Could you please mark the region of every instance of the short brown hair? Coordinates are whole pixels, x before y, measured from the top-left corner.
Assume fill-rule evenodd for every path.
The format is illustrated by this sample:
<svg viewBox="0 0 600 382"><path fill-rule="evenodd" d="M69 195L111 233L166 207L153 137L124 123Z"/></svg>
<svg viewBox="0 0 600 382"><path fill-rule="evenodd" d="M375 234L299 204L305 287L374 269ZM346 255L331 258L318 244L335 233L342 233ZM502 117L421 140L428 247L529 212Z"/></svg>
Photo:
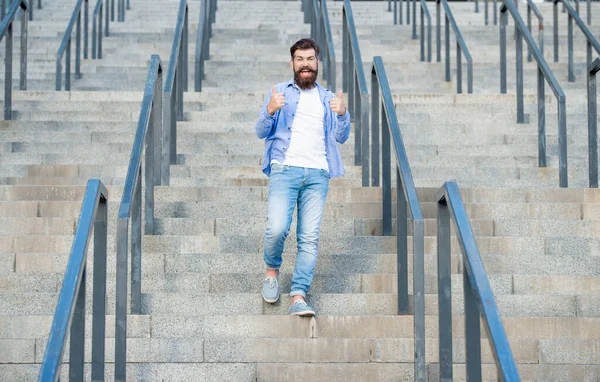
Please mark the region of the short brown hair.
<svg viewBox="0 0 600 382"><path fill-rule="evenodd" d="M297 50L305 50L314 49L315 53L318 58L320 50L320 49L316 42L313 39L309 38L305 38L298 40L290 49L291 57L293 60L294 56L294 55Z"/></svg>

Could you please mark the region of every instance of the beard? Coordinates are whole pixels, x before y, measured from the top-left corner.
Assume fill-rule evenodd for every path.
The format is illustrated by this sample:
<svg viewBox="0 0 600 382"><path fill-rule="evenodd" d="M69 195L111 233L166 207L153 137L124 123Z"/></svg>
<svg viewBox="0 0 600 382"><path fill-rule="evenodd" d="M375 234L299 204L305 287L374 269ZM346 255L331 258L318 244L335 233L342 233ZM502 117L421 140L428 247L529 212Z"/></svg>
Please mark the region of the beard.
<svg viewBox="0 0 600 382"><path fill-rule="evenodd" d="M307 67L303 67L297 70L294 70L294 80L296 84L300 89L305 90L312 89L315 85L317 80L318 74L318 65L317 68L313 70L312 68ZM309 73L307 74L301 74L301 71L303 71L308 69Z"/></svg>

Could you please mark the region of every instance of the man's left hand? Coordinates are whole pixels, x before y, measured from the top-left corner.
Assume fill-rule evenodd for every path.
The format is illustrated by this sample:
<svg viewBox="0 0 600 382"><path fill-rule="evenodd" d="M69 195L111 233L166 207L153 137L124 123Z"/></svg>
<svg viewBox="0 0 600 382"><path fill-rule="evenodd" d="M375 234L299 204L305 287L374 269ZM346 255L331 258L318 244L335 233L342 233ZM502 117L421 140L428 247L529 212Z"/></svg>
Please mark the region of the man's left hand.
<svg viewBox="0 0 600 382"><path fill-rule="evenodd" d="M332 111L336 113L340 116L343 116L346 112L346 107L343 98L343 92L340 90L337 95L337 98L332 98L330 102L330 106Z"/></svg>

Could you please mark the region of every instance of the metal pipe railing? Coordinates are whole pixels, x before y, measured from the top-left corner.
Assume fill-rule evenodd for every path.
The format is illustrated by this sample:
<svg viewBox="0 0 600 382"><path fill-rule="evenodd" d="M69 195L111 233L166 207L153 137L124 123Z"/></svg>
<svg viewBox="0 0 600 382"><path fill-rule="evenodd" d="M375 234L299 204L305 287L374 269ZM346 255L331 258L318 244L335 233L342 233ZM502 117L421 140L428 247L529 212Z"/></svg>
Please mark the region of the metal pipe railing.
<svg viewBox="0 0 600 382"><path fill-rule="evenodd" d="M431 55L432 57L431 48L432 43L431 30L431 15L427 5L426 0L420 0L420 19L421 23L420 28L420 58L421 62L425 62L425 17L427 20L427 62L431 62Z"/></svg>
<svg viewBox="0 0 600 382"><path fill-rule="evenodd" d="M139 119L118 214L117 229L116 293L115 362L115 381L126 381L127 331L127 311L129 226L131 221L131 314L141 314L141 276L142 254L142 231L147 235L154 235L154 187L161 184L161 170L170 159L163 154L162 146L166 145L161 139L164 135L162 112L163 93L162 88L162 69L160 57L152 54ZM145 186L142 186L142 171L144 171ZM142 210L144 215L142 224Z"/></svg>
<svg viewBox="0 0 600 382"><path fill-rule="evenodd" d="M38 380L40 382L54 382L60 379L63 356L68 337L70 341L69 378L72 381L84 381L84 373L86 298L87 261L88 247L93 230L94 241L93 264L92 347L91 379L95 381L104 381L105 355L107 256L107 210L108 192L100 180L93 179L88 181L70 254L43 360Z"/></svg>
<svg viewBox="0 0 600 382"><path fill-rule="evenodd" d="M202 89L202 81L204 78L204 62L210 58L210 39L212 36L212 24L215 20L216 8L217 0L201 0L200 7L198 30L196 38L195 63L195 91L199 93Z"/></svg>
<svg viewBox="0 0 600 382"><path fill-rule="evenodd" d="M105 0L107 5L104 5L103 0L97 0L97 2L93 12L92 21L92 59L102 59L102 48L103 34L109 37L109 0ZM103 16L105 13L104 28L103 30Z"/></svg>
<svg viewBox="0 0 600 382"><path fill-rule="evenodd" d="M309 17L311 25L311 36L317 43L321 49L321 54L323 65L322 75L330 90L336 92L336 62L333 42L327 7L326 0L312 0L312 7L308 7Z"/></svg>
<svg viewBox="0 0 600 382"><path fill-rule="evenodd" d="M529 33L532 34L532 11L538 19L538 46L542 54L544 54L544 39L543 41L544 23L543 16L535 4L532 0L527 0L527 24ZM528 62L532 62L532 55L531 50L528 45Z"/></svg>
<svg viewBox="0 0 600 382"><path fill-rule="evenodd" d="M351 4L351 0L344 0L343 10L342 8L343 30L342 38L343 44L343 88L347 90L348 94L348 108L351 116L354 116L355 138L355 165L362 165L362 187L369 187L369 101L368 88L364 71L354 20Z"/></svg>
<svg viewBox="0 0 600 382"><path fill-rule="evenodd" d="M485 25L489 25L489 0L485 0L484 3L484 15ZM493 24L497 26L497 0L493 0Z"/></svg>
<svg viewBox="0 0 600 382"><path fill-rule="evenodd" d="M13 87L12 83L13 47L13 24L15 16L18 10L21 9L20 57L20 71L19 90L27 90L27 57L28 25L27 14L29 9L28 4L25 0L15 0L12 4L7 14L0 25L0 43L6 35L5 48L5 60L4 93L4 119L8 120L12 119L12 95Z"/></svg>
<svg viewBox="0 0 600 382"><path fill-rule="evenodd" d="M465 336L466 379L470 381L482 381L481 354L481 337L480 318L485 326L498 373L498 379L502 381L519 382L520 378L512 352L481 257L457 184L453 182L446 182L439 191L437 197L438 308L439 332L439 381L453 381L452 292L451 287L452 281L451 258L452 249L451 240L451 219L455 224L455 231L462 253Z"/></svg>
<svg viewBox="0 0 600 382"><path fill-rule="evenodd" d="M408 222L409 212L412 221L413 267L414 340L414 348L415 380L424 382L426 378L425 347L424 260L424 222L406 151L402 138L396 110L381 56L376 56L372 65L371 92L371 111L372 121L371 125L372 145L372 186L380 186L379 155L380 107L381 105L381 172L383 219L383 235L392 236L392 199L391 168L396 167L397 215L396 223L397 253L398 314L409 314L408 273L408 241L409 237ZM392 149L396 159L394 167L392 158ZM379 98L381 92L381 102Z"/></svg>
<svg viewBox="0 0 600 382"><path fill-rule="evenodd" d="M125 20L125 11L131 9L130 2L130 0L124 1L126 0L117 0L118 2L117 8L118 7L117 13L118 21L120 22L124 22ZM114 20L114 14L113 16L113 22ZM113 3L113 8L114 6L114 1Z"/></svg>
<svg viewBox="0 0 600 382"><path fill-rule="evenodd" d="M588 103L588 162L589 166L588 170L589 174L589 186L592 188L598 188L598 151L597 128L597 112L596 75L599 70L600 72L600 58L596 58L588 67L587 73Z"/></svg>
<svg viewBox="0 0 600 382"><path fill-rule="evenodd" d="M500 92L505 95L507 91L506 78L507 74L506 51L506 26L508 22L508 14L510 13L514 19L517 32L516 47L517 123L525 123L523 91L523 49L522 44L523 38L530 49L538 67L537 85L538 111L538 159L539 167L547 167L546 154L545 101L545 82L549 85L557 98L558 110L559 176L560 187L568 187L567 140L566 117L566 98L564 92L559 84L532 36L529 32L515 5L512 0L504 0L501 10L500 31L500 65L501 71Z"/></svg>
<svg viewBox="0 0 600 382"><path fill-rule="evenodd" d="M179 8L173 41L169 61L169 66L164 89L163 118L165 125L163 132L163 155L170 158L168 163L164 161L162 170L163 176L162 181L164 185L169 185L170 179L170 164L173 165L177 163L177 121L183 121L183 103L184 105L183 93L188 90L188 13L189 13L187 0L180 0Z"/></svg>
<svg viewBox="0 0 600 382"><path fill-rule="evenodd" d="M578 10L573 9L572 5L567 1L561 0L553 0L554 6L554 61L558 63L558 3L561 2L568 15L568 82L575 82L574 68L573 45L573 22L574 20L586 39L587 53L587 60L586 65L589 65L592 61L592 48L597 52L595 53L600 54L600 45L592 33L579 16Z"/></svg>
<svg viewBox="0 0 600 382"><path fill-rule="evenodd" d="M473 93L473 62L469 50L455 21L447 0L436 0L437 38L437 62L441 62L441 7L443 4L445 16L445 81L451 82L450 51L450 27L456 36L457 62L457 93L462 94L462 54L464 54L467 65L467 90L469 94Z"/></svg>
<svg viewBox="0 0 600 382"><path fill-rule="evenodd" d="M71 89L71 54L72 36L73 28L76 23L76 36L75 79L81 79L81 39L82 35L81 24L82 12L84 17L83 40L84 38L83 58L87 60L88 54L88 0L78 0L75 6L73 13L58 51L56 58L56 91L62 90L62 60L66 52L65 65L65 90L68 91Z"/></svg>

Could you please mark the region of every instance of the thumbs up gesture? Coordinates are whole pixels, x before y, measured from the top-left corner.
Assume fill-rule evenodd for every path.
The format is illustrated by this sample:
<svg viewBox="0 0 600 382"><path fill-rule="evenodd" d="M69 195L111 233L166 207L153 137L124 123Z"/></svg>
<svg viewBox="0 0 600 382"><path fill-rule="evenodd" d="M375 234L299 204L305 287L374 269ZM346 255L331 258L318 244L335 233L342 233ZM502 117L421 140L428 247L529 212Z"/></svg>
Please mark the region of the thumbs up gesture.
<svg viewBox="0 0 600 382"><path fill-rule="evenodd" d="M343 116L346 112L346 107L343 98L343 92L340 90L337 94L335 98L332 98L330 102L330 106L332 111L337 113L339 116Z"/></svg>
<svg viewBox="0 0 600 382"><path fill-rule="evenodd" d="M278 93L276 92L276 88L275 85L272 89L271 96L270 100L267 106L267 112L271 115L272 115L279 110L285 106L285 97L283 93Z"/></svg>

